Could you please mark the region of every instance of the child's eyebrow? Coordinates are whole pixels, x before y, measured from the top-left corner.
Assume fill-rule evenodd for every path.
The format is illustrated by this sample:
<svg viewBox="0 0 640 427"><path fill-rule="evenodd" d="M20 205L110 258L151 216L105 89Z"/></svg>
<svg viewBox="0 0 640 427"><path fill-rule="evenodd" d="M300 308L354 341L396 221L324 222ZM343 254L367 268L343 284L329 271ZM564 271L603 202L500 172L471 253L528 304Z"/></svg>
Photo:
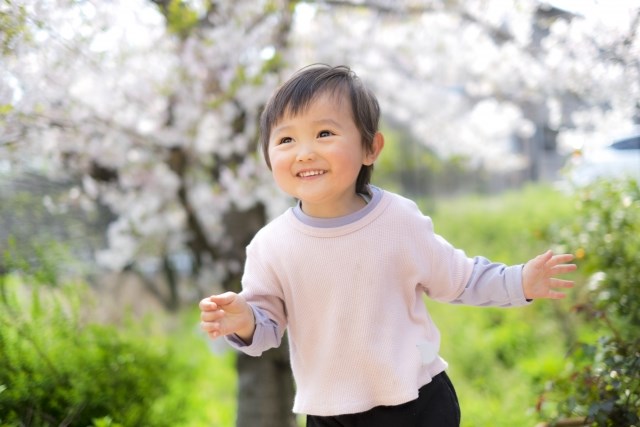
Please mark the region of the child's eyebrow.
<svg viewBox="0 0 640 427"><path fill-rule="evenodd" d="M325 125L329 125L333 127L340 128L341 126L339 122L331 118L324 118L322 119L315 120L311 122L314 126ZM285 133L289 131L295 127L292 125L280 125L282 126L277 126L272 130L271 134L276 135L280 133Z"/></svg>
<svg viewBox="0 0 640 427"><path fill-rule="evenodd" d="M280 125L282 126L277 126L272 129L272 133L276 133L284 131L293 127L289 125Z"/></svg>

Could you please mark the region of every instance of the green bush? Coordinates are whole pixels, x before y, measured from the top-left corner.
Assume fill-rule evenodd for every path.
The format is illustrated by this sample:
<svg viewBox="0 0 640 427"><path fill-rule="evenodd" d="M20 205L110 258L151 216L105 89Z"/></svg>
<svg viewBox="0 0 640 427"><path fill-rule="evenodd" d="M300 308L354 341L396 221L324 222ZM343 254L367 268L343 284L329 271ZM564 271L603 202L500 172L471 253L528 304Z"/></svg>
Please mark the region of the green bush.
<svg viewBox="0 0 640 427"><path fill-rule="evenodd" d="M567 246L579 246L577 254L581 269L590 276L583 296L575 308L600 333L598 338L578 342L571 353L565 374L551 383L545 397L557 404L545 406L543 413L548 417L575 416L584 417L592 426L640 426L640 195L640 187L636 181L602 181L579 191L579 212L569 225L558 226L554 233L560 234Z"/></svg>
<svg viewBox="0 0 640 427"><path fill-rule="evenodd" d="M205 335L198 329L199 311L196 307L177 315L161 311L150 313L142 319L128 316L122 307L108 307L108 312L126 320L113 324L99 324L94 313L106 310L87 284L68 281L68 273L78 271L65 246L42 238L26 242L19 249L14 239L10 238L5 242L0 275L0 427L73 425L82 427L165 426L198 427L203 425L230 426L234 424L236 405L236 378L234 353L213 354ZM29 246L31 255L25 259L23 248Z"/></svg>
<svg viewBox="0 0 640 427"><path fill-rule="evenodd" d="M175 377L176 365L166 343L145 333L140 326L130 325L125 329L97 324L83 317L91 312L87 296L78 290L80 285L59 286L56 290L39 285L26 286L16 275L0 275L0 426L51 426L66 425L89 426L93 424L134 426L143 425L164 426L177 425L181 415L178 411L171 412L159 410L157 403L167 391L171 379Z"/></svg>

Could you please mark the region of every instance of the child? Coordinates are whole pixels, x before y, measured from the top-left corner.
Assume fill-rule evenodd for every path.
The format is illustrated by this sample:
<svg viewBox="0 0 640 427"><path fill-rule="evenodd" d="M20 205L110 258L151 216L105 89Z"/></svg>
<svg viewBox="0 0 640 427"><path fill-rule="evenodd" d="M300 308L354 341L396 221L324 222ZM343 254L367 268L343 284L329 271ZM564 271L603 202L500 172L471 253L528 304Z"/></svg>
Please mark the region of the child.
<svg viewBox="0 0 640 427"><path fill-rule="evenodd" d="M267 163L278 186L299 202L258 232L248 247L241 294L228 292L201 300L201 327L212 338L223 336L235 347L254 357L279 344L284 331L288 327L292 370L297 385L293 412L307 414L307 426L459 426L460 414L456 394L446 374L447 363L438 355L440 335L422 300L423 292L435 300L457 304L509 307L523 305L534 299L565 297L553 288L571 288L573 282L552 277L575 270L571 254L553 255L550 250L523 265L509 266L493 263L482 257L470 258L434 233L431 219L423 215L414 202L369 184L373 165L384 146L383 136L378 130L379 106L375 97L349 68L314 65L301 70L275 92L261 116L261 144Z"/></svg>

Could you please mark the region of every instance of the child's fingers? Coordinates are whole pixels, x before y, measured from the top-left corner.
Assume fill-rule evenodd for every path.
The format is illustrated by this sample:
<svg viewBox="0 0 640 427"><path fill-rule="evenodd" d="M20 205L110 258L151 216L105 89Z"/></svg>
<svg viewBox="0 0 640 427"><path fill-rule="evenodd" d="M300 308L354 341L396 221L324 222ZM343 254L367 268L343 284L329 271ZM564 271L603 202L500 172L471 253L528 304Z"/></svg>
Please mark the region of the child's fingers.
<svg viewBox="0 0 640 427"><path fill-rule="evenodd" d="M574 287L574 281L569 280L555 279L551 279L550 283L552 288L570 288Z"/></svg>
<svg viewBox="0 0 640 427"><path fill-rule="evenodd" d="M558 265L567 263L573 260L574 259L574 255L570 254L560 254L558 255L552 256L548 261L548 266L553 267Z"/></svg>
<svg viewBox="0 0 640 427"><path fill-rule="evenodd" d="M214 338L221 336L221 329L220 331L221 326L220 323L216 322L201 322L201 329L209 335L209 337Z"/></svg>
<svg viewBox="0 0 640 427"><path fill-rule="evenodd" d="M546 264L548 262L553 259L553 253L551 250L547 250L547 251L539 255L535 258L537 262L538 263L542 265Z"/></svg>
<svg viewBox="0 0 640 427"><path fill-rule="evenodd" d="M552 260L553 254L551 250L549 250L537 256L528 262L533 269L538 270L543 270L548 264Z"/></svg>
<svg viewBox="0 0 640 427"><path fill-rule="evenodd" d="M208 300L220 306L228 305L229 304L233 302L237 295L233 292L225 292L225 293L218 295L212 295Z"/></svg>
<svg viewBox="0 0 640 427"><path fill-rule="evenodd" d="M217 304L211 301L210 297L204 299L199 302L199 309L202 311L212 311L218 309L218 308Z"/></svg>
<svg viewBox="0 0 640 427"><path fill-rule="evenodd" d="M220 325L218 322L214 322L202 321L200 324L201 329L206 332L209 333L220 329Z"/></svg>
<svg viewBox="0 0 640 427"><path fill-rule="evenodd" d="M568 273L575 271L578 267L574 264L562 264L550 268L549 272L550 271L551 275L565 274Z"/></svg>
<svg viewBox="0 0 640 427"><path fill-rule="evenodd" d="M548 299L562 299L566 297L566 294L565 294L561 292L553 291L549 291L549 292L547 296Z"/></svg>
<svg viewBox="0 0 640 427"><path fill-rule="evenodd" d="M223 310L217 310L213 311L205 311L201 312L201 320L205 322L211 322L219 320L224 317L225 314Z"/></svg>
<svg viewBox="0 0 640 427"><path fill-rule="evenodd" d="M224 320L226 313L221 310L217 310L213 312L205 312L201 313L201 319L200 326L202 330L208 334L213 338L223 335L227 332L223 331L225 321Z"/></svg>

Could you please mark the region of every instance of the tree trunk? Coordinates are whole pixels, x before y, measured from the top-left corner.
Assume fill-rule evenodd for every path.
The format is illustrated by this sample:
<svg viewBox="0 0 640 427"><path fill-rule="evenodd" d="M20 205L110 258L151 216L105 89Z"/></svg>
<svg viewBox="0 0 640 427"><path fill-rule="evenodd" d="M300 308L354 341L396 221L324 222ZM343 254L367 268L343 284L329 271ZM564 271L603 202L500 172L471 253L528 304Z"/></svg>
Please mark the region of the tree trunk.
<svg viewBox="0 0 640 427"><path fill-rule="evenodd" d="M293 399L294 389L288 354L288 343L284 338L281 347L264 353L261 357L255 358L240 354L237 360L238 379L239 377L237 423L237 427L295 427L296 422L291 410ZM225 243L215 248L211 245L206 237L207 229L202 226L190 205L186 186L183 185L178 194L188 216L189 229L193 236L189 244L196 260L203 254L208 254L213 260L243 265L245 260L245 248L257 231L263 227L267 221L264 205L258 204L252 208L244 211L233 208L224 215L223 221L227 235L232 243L230 248ZM276 14L279 24L270 46L281 52L286 51L296 0L284 0L273 3L282 7L264 8L264 15L255 22ZM189 160L186 152L177 146L169 150L168 163L184 184L185 171ZM213 155L214 165L210 171L213 182L219 181L221 167L234 167L241 163L244 155L250 155L258 147L249 147L246 153L230 158L223 158ZM195 26L184 29L192 35L201 28L214 26L216 21L213 17L217 11L217 2L203 2L207 8L206 14ZM210 81L203 84L211 98L225 97L230 94L221 92L217 74L211 73L209 77ZM226 291L239 292L241 272L232 271L222 285ZM172 0L150 0L160 7L169 24L172 18L171 13L180 13L185 10L171 11ZM234 118L233 131L239 134L244 132L249 115L242 111ZM170 99L166 127L172 127L173 109L174 101ZM252 23L248 23L249 27L243 31L250 31ZM186 39L186 32L179 37ZM181 5L187 2L177 2Z"/></svg>
<svg viewBox="0 0 640 427"><path fill-rule="evenodd" d="M279 348L270 350L264 353L259 357L252 357L240 353L237 358L238 390L237 427L296 427L296 421L291 409L294 395L294 385L290 365L288 349L288 342L285 335ZM246 251L245 249L255 234L267 222L265 206L258 205L246 211L232 210L225 215L224 222L226 230L233 238L234 245L225 255L230 259L240 260L244 264ZM234 275L229 276L223 284L226 290L240 292L241 271Z"/></svg>
<svg viewBox="0 0 640 427"><path fill-rule="evenodd" d="M295 416L291 410L294 394L294 385L289 363L288 344L285 336L279 348L269 350L259 357L253 357L242 354L237 357L238 385L238 406L236 427L293 427L297 426Z"/></svg>

